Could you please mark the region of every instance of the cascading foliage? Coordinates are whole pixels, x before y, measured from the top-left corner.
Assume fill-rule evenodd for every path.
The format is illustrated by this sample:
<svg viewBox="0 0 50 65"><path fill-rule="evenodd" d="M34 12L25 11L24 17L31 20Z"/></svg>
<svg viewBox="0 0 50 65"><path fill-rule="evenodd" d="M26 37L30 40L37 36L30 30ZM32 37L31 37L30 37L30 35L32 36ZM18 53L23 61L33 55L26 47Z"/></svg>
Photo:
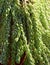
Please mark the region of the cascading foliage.
<svg viewBox="0 0 50 65"><path fill-rule="evenodd" d="M49 65L50 63L50 18L49 20L50 15L50 11L49 7L50 5L50 1L48 0L0 0L0 63L4 65Z"/></svg>

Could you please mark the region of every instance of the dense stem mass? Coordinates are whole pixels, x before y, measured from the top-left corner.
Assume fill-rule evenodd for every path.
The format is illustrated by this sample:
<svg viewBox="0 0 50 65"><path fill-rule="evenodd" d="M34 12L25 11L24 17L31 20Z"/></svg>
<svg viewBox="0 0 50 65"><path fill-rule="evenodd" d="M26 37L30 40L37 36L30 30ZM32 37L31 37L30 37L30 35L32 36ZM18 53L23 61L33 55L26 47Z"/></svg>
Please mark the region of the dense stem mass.
<svg viewBox="0 0 50 65"><path fill-rule="evenodd" d="M48 0L0 0L0 65L49 65L50 63L50 17L49 19L50 15L50 11L49 7L50 5L50 1Z"/></svg>

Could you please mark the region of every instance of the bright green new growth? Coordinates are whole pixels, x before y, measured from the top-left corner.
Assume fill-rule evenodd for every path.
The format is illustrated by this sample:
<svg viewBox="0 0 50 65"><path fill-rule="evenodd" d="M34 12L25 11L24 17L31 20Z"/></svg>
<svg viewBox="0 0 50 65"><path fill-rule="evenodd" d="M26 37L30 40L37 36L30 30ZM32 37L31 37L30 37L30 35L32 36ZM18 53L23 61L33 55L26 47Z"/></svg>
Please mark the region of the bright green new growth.
<svg viewBox="0 0 50 65"><path fill-rule="evenodd" d="M11 65L15 65L15 62L19 64L20 62L20 60L22 56L24 53L25 51L26 55L26 58L23 64L24 65L49 65L50 57L50 19L49 21L50 14L49 3L50 1L44 0L30 0L25 2L24 0L21 4L20 0L0 0L0 54L1 52L0 57L0 63L4 64L2 65L7 65L9 59L11 56Z"/></svg>

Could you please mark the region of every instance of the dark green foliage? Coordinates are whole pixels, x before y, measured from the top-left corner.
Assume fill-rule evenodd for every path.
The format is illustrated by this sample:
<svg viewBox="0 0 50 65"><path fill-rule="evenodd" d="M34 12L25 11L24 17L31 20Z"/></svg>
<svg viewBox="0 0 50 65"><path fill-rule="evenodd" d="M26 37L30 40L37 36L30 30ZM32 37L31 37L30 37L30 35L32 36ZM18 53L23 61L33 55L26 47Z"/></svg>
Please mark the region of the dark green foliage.
<svg viewBox="0 0 50 65"><path fill-rule="evenodd" d="M2 65L7 65L10 57L11 62L11 65L15 65L15 62L19 64L20 64L21 58L25 52L26 54L25 53L26 57L25 60L23 64L24 65L49 65L50 57L50 23L49 16L50 12L49 14L50 9L48 9L49 5L48 5L50 1L48 2L45 0L36 0L38 1L34 0L35 1L31 0L27 1L27 0L26 1L22 0L23 1L19 0L0 0L0 63L4 64Z"/></svg>

